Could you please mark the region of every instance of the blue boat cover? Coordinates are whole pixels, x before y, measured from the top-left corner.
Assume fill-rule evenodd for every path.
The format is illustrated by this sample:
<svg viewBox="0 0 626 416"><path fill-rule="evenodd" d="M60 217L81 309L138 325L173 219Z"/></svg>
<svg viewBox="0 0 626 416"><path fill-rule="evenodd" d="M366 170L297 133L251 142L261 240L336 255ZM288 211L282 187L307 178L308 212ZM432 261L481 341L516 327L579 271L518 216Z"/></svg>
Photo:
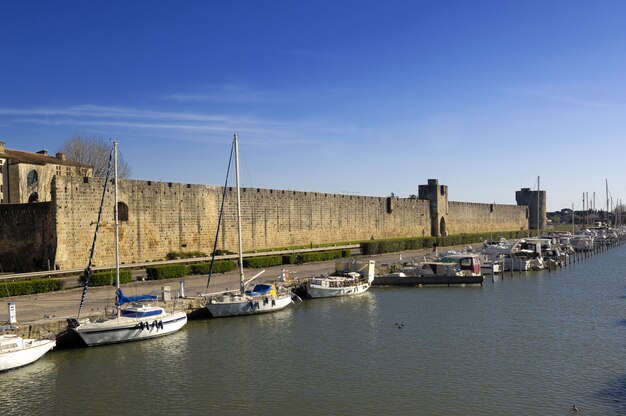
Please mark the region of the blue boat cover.
<svg viewBox="0 0 626 416"><path fill-rule="evenodd" d="M258 284L250 291L246 291L247 294L253 296L260 296L266 294L267 294L273 289L273 285L269 284Z"/></svg>
<svg viewBox="0 0 626 416"><path fill-rule="evenodd" d="M122 311L122 315L127 317L140 318L153 316L158 315L160 315L163 311L162 309L152 310L146 311L144 312L133 309L131 310L126 310Z"/></svg>
<svg viewBox="0 0 626 416"><path fill-rule="evenodd" d="M158 297L155 295L144 295L140 296L128 297L124 296L120 288L117 291L117 303L118 305L122 305L125 303L129 303L150 300L156 300Z"/></svg>

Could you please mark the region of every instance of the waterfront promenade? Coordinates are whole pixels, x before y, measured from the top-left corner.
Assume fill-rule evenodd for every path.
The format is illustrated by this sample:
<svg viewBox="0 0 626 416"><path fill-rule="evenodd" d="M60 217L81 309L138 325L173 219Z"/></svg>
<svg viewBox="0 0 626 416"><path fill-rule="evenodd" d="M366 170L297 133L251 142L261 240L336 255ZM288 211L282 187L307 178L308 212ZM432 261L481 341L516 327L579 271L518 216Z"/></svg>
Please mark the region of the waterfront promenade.
<svg viewBox="0 0 626 416"><path fill-rule="evenodd" d="M66 318L76 317L80 301L82 290L75 278L64 278L67 287L77 284L74 288L53 292L22 296L4 298L4 304L15 301L17 312L17 325L22 327L31 326L30 330L35 332L42 331L42 333L59 330L66 325ZM181 279L136 281L122 286L125 295L132 296L154 292L160 294L164 286L169 286L172 300L178 298L181 290L181 282L184 283L185 299L178 299L176 308L187 309L190 314L201 305L200 293L215 292L239 288L239 271L235 270L227 273L217 273L212 276L210 286L207 291L207 275L188 276ZM89 287L81 317L103 314L106 307L114 307L114 287ZM335 261L330 261L307 263L285 267L291 278L304 278L334 271ZM371 256L354 255L354 259L371 259L377 261L377 266L383 263L391 263L414 258L421 258L432 253L432 248L412 251ZM274 280L282 274L283 266L269 267L257 280L262 281ZM6 323L8 319L8 309L6 305L0 314L0 323ZM255 269L245 270L246 279L250 278L260 271ZM168 306L173 304L169 301Z"/></svg>

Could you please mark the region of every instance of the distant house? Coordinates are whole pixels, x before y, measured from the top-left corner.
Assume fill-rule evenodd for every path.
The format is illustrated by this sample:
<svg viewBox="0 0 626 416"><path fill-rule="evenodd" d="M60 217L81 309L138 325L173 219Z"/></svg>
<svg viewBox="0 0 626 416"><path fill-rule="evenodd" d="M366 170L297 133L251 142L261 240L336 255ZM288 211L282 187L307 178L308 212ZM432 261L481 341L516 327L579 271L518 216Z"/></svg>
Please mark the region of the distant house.
<svg viewBox="0 0 626 416"><path fill-rule="evenodd" d="M0 203L9 204L51 201L51 184L54 176L93 176L93 167L67 160L64 153L59 152L54 157L49 155L45 149L38 152L29 152L9 149L5 148L5 143L0 140Z"/></svg>

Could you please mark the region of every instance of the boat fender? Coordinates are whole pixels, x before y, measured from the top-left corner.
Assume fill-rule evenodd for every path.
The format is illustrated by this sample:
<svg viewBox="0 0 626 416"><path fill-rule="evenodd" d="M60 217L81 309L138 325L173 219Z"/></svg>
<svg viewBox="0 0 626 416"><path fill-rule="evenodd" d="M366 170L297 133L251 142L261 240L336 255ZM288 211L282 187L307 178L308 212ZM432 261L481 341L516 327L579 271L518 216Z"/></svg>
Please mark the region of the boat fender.
<svg viewBox="0 0 626 416"><path fill-rule="evenodd" d="M276 303L275 299L272 299L272 306L275 306L276 304Z"/></svg>
<svg viewBox="0 0 626 416"><path fill-rule="evenodd" d="M152 324L152 327L155 328L155 327L158 328L158 321L155 320Z"/></svg>
<svg viewBox="0 0 626 416"><path fill-rule="evenodd" d="M142 331L144 328L144 323L142 322L140 322L139 326Z"/></svg>
<svg viewBox="0 0 626 416"><path fill-rule="evenodd" d="M162 319L160 322L159 320L159 328L161 329L165 328L164 327Z"/></svg>
<svg viewBox="0 0 626 416"><path fill-rule="evenodd" d="M145 329L148 330L149 330L149 326L150 326L148 322L145 322L144 325Z"/></svg>

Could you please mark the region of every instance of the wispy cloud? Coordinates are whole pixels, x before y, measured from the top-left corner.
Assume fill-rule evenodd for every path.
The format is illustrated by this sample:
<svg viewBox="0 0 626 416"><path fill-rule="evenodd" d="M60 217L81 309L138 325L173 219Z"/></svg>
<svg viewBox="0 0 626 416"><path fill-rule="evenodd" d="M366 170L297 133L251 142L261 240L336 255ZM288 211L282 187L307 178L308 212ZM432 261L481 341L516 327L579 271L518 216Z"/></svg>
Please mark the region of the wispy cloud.
<svg viewBox="0 0 626 416"><path fill-rule="evenodd" d="M576 97L568 94L564 94L558 91L561 88L554 86L542 85L544 86L537 85L539 86L533 86L510 88L504 89L500 91L507 94L530 97L536 97L548 101L581 106L599 108L614 108L622 106L616 103L606 102L591 99Z"/></svg>
<svg viewBox="0 0 626 416"><path fill-rule="evenodd" d="M230 103L250 103L257 104L261 103L270 104L287 104L322 99L335 98L341 96L347 96L378 92L379 90L369 88L369 89L345 87L323 87L312 90L300 90L296 89L286 90L262 90L251 88L242 84L231 84L229 85L207 85L195 88L190 92L180 92L162 95L161 99L182 102L210 102L227 104Z"/></svg>
<svg viewBox="0 0 626 416"><path fill-rule="evenodd" d="M59 127L80 128L96 131L108 130L127 131L144 136L153 135L161 137L167 136L176 141L198 141L205 137L208 141L214 133L224 134L236 131L249 136L252 141L259 145L308 145L322 143L327 136L336 136L342 133L341 128L327 128L328 123L309 120L283 121L266 118L258 118L233 114L214 114L197 112L156 111L126 107L87 105L40 108L14 108L0 107L0 122L5 123L55 126Z"/></svg>
<svg viewBox="0 0 626 416"><path fill-rule="evenodd" d="M283 103L292 101L296 98L291 94L279 91L256 90L240 85L228 85L226 86L205 86L198 91L167 94L162 96L163 99L181 102L205 102L228 103L240 103L244 102L251 103Z"/></svg>

